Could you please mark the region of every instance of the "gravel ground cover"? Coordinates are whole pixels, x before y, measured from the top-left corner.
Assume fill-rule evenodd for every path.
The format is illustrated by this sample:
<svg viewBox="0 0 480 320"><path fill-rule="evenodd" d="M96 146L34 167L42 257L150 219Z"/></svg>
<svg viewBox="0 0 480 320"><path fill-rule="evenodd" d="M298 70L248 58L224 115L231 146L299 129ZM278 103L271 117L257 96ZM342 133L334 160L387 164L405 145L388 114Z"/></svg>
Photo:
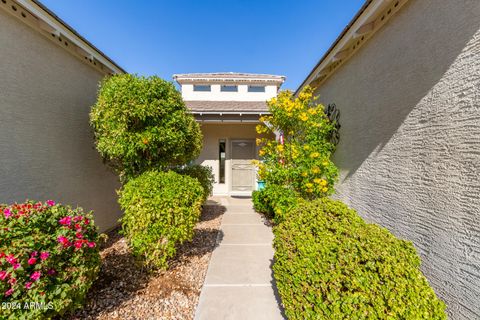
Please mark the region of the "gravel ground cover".
<svg viewBox="0 0 480 320"><path fill-rule="evenodd" d="M206 273L211 254L215 246L222 215L226 209L219 205L206 205L203 210L201 218L195 229L195 235L192 241L183 245L179 248L177 257L172 261L168 270L150 273L138 266L130 252L123 236L118 234L118 229L110 232L101 252L102 260L102 265L99 277L89 292L85 307L74 314L65 318L70 320L99 319L193 319L195 310Z"/></svg>

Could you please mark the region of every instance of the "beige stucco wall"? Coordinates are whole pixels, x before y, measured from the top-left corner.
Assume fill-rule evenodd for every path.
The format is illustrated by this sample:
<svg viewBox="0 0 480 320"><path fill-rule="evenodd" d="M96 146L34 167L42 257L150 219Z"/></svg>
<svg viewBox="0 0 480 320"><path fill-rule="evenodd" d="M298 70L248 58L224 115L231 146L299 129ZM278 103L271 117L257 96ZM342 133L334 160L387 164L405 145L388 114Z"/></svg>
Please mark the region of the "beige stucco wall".
<svg viewBox="0 0 480 320"><path fill-rule="evenodd" d="M399 237L412 240L422 258L422 269L438 295L447 302L450 319L480 319L480 29L480 0L412 0L356 54L317 90L325 104L334 102L341 111L341 130L340 143L333 159L342 171L337 197L351 205L366 219L383 225Z"/></svg>
<svg viewBox="0 0 480 320"><path fill-rule="evenodd" d="M115 189L118 185L116 176L105 167L94 147L88 120L89 109L95 100L98 81L103 77L100 73L71 55L54 43L0 9L0 202L5 203L16 201L23 201L27 198L42 200L53 199L62 203L81 206L88 210L94 210L96 223L103 230L113 226L119 218L120 210L116 202Z"/></svg>
<svg viewBox="0 0 480 320"><path fill-rule="evenodd" d="M196 163L211 167L215 176L214 193L220 195L229 193L231 189L231 178L230 143L232 140L243 139L255 139L257 135L255 129L255 123L216 123L218 124L209 123L205 124L201 124L201 128L203 135L203 148L200 155L196 161ZM219 143L220 139L226 139L226 165L225 169L226 173L226 183L222 184L218 183L219 173Z"/></svg>

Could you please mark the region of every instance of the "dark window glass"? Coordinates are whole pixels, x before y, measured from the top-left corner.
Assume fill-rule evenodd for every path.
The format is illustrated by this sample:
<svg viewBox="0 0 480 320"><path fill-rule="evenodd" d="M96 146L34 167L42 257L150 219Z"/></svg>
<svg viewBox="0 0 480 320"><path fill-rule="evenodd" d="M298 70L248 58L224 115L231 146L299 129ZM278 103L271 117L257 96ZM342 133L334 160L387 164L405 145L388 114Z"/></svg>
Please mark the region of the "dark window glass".
<svg viewBox="0 0 480 320"><path fill-rule="evenodd" d="M248 86L248 92L265 92L265 86Z"/></svg>
<svg viewBox="0 0 480 320"><path fill-rule="evenodd" d="M194 91L211 91L211 86L209 85L194 85Z"/></svg>
<svg viewBox="0 0 480 320"><path fill-rule="evenodd" d="M226 144L225 140L220 140L219 143L219 183L224 184L225 182L225 170L226 150Z"/></svg>
<svg viewBox="0 0 480 320"><path fill-rule="evenodd" d="M237 92L238 90L238 86L234 85L222 85L221 87L221 91L224 92Z"/></svg>

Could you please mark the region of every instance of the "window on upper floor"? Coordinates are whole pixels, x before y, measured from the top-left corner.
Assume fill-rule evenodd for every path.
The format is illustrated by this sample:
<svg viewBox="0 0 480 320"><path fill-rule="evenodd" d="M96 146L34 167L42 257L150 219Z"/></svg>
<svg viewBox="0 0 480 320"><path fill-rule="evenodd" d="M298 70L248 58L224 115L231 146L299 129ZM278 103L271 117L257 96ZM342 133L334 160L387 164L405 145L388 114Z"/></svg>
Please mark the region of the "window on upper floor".
<svg viewBox="0 0 480 320"><path fill-rule="evenodd" d="M194 85L193 88L194 91L198 91L209 92L211 91L211 85Z"/></svg>
<svg viewBox="0 0 480 320"><path fill-rule="evenodd" d="M257 86L249 85L248 88L248 92L265 92L265 86Z"/></svg>
<svg viewBox="0 0 480 320"><path fill-rule="evenodd" d="M222 85L221 87L221 91L224 92L238 92L238 86L236 85Z"/></svg>

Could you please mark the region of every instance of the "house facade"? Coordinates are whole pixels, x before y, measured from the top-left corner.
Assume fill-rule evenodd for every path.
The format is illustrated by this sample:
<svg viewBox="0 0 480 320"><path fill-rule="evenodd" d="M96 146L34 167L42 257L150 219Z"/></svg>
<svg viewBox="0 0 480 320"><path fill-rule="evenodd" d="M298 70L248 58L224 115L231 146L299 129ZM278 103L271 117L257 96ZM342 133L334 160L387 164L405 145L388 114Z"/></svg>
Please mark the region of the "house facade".
<svg viewBox="0 0 480 320"><path fill-rule="evenodd" d="M259 116L268 113L266 101L271 98L276 96L279 89L285 80L285 76L239 73L197 73L193 74L177 74L172 77L181 87L182 96L188 108L200 124L203 135L203 148L199 157L195 162L212 168L215 179L213 191L214 195L228 195L249 196L257 187L255 168L252 164L252 160L258 158L258 148L255 143L257 135L255 127L259 122Z"/></svg>
<svg viewBox="0 0 480 320"><path fill-rule="evenodd" d="M340 112L340 140L333 158L341 173L336 196L353 207L368 221L377 223L391 230L396 236L413 242L422 259L422 270L440 298L446 302L449 319L480 319L480 112L480 0L453 1L403 0L386 1L372 0L366 3L352 21L306 78L301 87L311 85L324 104L335 103Z"/></svg>
<svg viewBox="0 0 480 320"><path fill-rule="evenodd" d="M95 222L102 232L115 226L121 214L115 191L119 186L118 177L103 164L100 155L92 146L93 136L89 123L90 107L95 103L99 80L107 75L125 72L124 70L39 2L29 1L4 0L0 2L0 103L0 193L0 203L22 202L28 199L44 201L48 199L94 211Z"/></svg>

